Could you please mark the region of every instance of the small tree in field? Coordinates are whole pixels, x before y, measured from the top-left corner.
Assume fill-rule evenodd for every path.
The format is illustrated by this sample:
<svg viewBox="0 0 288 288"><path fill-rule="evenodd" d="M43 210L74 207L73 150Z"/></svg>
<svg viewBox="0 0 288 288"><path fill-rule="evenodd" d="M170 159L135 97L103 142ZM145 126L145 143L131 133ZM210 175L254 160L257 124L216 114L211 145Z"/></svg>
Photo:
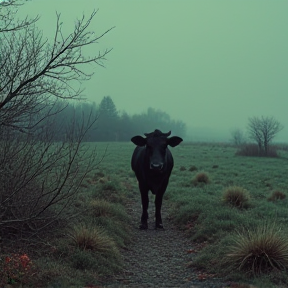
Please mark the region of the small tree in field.
<svg viewBox="0 0 288 288"><path fill-rule="evenodd" d="M234 129L231 133L232 139L232 143L237 146L239 146L245 143L245 137L243 131L239 129Z"/></svg>
<svg viewBox="0 0 288 288"><path fill-rule="evenodd" d="M273 139L276 135L277 133L283 129L283 126L273 117L266 117L262 116L261 118L257 117L255 117L249 118L248 127L248 132L251 140L255 141L257 143L260 155L264 154L266 157L268 154L270 145Z"/></svg>
<svg viewBox="0 0 288 288"><path fill-rule="evenodd" d="M59 99L81 99L81 82L90 79L93 73L86 73L84 67L88 64L94 64L102 66L106 56L111 50L106 50L88 58L82 50L87 46L95 45L110 29L98 35L91 31L86 31L96 14L96 10L87 18L83 16L80 20L76 21L74 28L70 34L64 36L59 14L56 14L55 34L51 44L35 26L39 17L32 19L17 20L17 8L22 4L22 0L11 0L0 3L0 34L1 38L0 53L0 169L0 238L4 235L8 237L20 235L22 239L37 235L47 227L51 230L56 222L63 223L75 213L71 204L77 195L83 180L89 171L96 165L94 149L90 150L81 144L88 130L97 119L91 114L83 118L83 122L71 120L70 125L66 127L64 141L54 142L55 130L64 128L53 125L53 115L61 112L65 107Z"/></svg>

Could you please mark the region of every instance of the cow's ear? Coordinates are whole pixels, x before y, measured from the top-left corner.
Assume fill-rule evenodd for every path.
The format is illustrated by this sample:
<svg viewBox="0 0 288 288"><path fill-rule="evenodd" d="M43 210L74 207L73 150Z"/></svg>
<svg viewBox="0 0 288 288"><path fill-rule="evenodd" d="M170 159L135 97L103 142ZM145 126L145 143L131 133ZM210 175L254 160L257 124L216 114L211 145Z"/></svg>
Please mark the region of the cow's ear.
<svg viewBox="0 0 288 288"><path fill-rule="evenodd" d="M135 136L131 138L131 140L135 145L140 146L145 146L146 144L146 138L144 138L141 136Z"/></svg>
<svg viewBox="0 0 288 288"><path fill-rule="evenodd" d="M173 137L166 139L168 140L167 143L169 145L172 147L174 147L180 144L183 140L183 139L177 136L173 136Z"/></svg>

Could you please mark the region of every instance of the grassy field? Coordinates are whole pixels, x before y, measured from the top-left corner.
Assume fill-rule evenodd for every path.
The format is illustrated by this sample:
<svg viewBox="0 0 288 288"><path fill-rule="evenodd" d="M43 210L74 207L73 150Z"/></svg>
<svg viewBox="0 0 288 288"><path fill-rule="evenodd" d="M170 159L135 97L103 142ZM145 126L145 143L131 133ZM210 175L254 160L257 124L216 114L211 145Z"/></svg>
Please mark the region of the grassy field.
<svg viewBox="0 0 288 288"><path fill-rule="evenodd" d="M237 148L227 144L183 143L172 150L175 164L165 196L164 206L169 205L173 220L195 244L196 258L193 254L193 265L211 274L216 274L232 281L236 281L252 283L260 287L274 287L288 282L288 275L285 271L288 267L288 209L287 196L288 179L287 175L288 161L288 155L287 150L279 150L279 158L251 157L235 156ZM109 143L107 155L101 166L105 174L115 177L124 183L134 183L134 176L130 168L130 160L134 146L129 143Z"/></svg>
<svg viewBox="0 0 288 288"><path fill-rule="evenodd" d="M235 156L236 148L223 144L183 144L173 151L176 164L166 196L172 204L173 219L192 241L200 243L193 265L210 273L215 273L233 281L251 282L260 287L274 287L279 284L288 282L288 274L284 272L288 267L288 238L287 227L288 221L287 192L288 182L287 174L288 162L288 154L284 151L279 151L280 158L251 157Z"/></svg>
<svg viewBox="0 0 288 288"><path fill-rule="evenodd" d="M260 287L273 287L288 282L288 224L287 192L288 182L287 172L288 164L288 152L281 149L279 158L264 158L235 156L236 148L226 144L184 143L175 148L171 148L175 163L163 205L164 209L169 208L172 219L195 245L195 249L191 253L192 265L210 275L216 274L228 280L251 283ZM131 224L141 219L130 219L124 207L129 204L134 195L140 198L135 177L130 167L131 156L135 146L131 143L88 143L92 147L96 146L100 159L105 152L105 157L96 170L85 179L81 191L74 204L76 217L72 220L68 228L43 240L43 247L36 248L43 253L31 253L34 263L34 269L26 283L31 283L32 278L37 282L50 283L56 287L79 287L103 279L108 275L121 271L121 249L129 245L131 238Z"/></svg>
<svg viewBox="0 0 288 288"><path fill-rule="evenodd" d="M288 211L287 194L288 180L287 176L288 160L288 153L283 150L279 151L280 157L275 158L235 156L237 148L226 144L184 143L172 149L175 165L165 197L164 207L168 204L171 208L171 213L173 220L187 235L196 245L196 258L193 254L193 263L198 269L202 269L208 273L220 275L232 281L236 281L252 283L260 287L273 287L279 284L288 282L288 275L285 271L288 267ZM114 175L123 180L127 179L133 182L134 176L130 169L130 159L134 147L129 143L111 143L108 148L108 154L103 164L103 168L108 175Z"/></svg>

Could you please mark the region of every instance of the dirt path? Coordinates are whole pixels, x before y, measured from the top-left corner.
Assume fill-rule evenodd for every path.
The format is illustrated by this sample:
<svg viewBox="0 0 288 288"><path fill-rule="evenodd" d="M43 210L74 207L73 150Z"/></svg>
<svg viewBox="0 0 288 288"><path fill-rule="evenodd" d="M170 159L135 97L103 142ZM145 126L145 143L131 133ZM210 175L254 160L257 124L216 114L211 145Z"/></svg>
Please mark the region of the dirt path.
<svg viewBox="0 0 288 288"><path fill-rule="evenodd" d="M213 279L199 280L201 275L188 266L193 260L193 254L187 253L189 249L193 248L189 242L179 230L177 230L169 219L167 201L163 200L162 215L164 230L154 229L154 204L150 198L149 217L149 230L138 230L141 213L141 208L140 195L135 195L135 199L131 203L128 208L133 220L133 240L127 249L123 254L125 266L124 271L121 275L117 275L115 279L104 287L130 287L134 288L145 287L192 287L218 288L226 286L218 279Z"/></svg>

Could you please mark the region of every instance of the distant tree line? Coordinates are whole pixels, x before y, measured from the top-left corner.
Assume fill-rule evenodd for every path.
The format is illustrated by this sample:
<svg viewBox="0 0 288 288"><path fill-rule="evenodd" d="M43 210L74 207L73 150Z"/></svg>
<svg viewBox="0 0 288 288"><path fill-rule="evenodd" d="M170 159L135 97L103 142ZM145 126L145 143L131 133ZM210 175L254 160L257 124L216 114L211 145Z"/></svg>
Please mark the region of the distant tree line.
<svg viewBox="0 0 288 288"><path fill-rule="evenodd" d="M179 120L172 119L167 113L160 110L149 107L145 113L130 115L124 111L125 112L119 112L110 96L104 96L99 104L93 103L74 103L62 101L52 107L52 115L53 113L53 108L56 111L62 110L62 113L56 113L45 120L42 125L48 125L53 132L55 142L65 140L67 128L73 123L74 126L80 126L84 123L89 122L89 119L97 117L97 121L93 125L85 137L84 141L129 141L132 136L149 132L154 131L156 128L162 131L167 132L171 130L173 135L174 134L185 136L186 130L186 124ZM47 109L51 109L49 106Z"/></svg>

